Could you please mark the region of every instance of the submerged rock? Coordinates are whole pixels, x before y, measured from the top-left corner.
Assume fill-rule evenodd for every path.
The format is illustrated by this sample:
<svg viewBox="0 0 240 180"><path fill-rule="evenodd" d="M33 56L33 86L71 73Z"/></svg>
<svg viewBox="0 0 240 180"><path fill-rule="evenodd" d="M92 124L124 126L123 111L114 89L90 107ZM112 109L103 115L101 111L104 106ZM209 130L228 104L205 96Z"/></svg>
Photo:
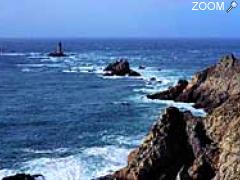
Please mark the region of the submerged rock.
<svg viewBox="0 0 240 180"><path fill-rule="evenodd" d="M106 73L103 75L110 76L116 75L119 76L123 76L127 75L132 76L141 76L140 73L137 72L132 70L131 68L130 70L130 66L128 61L124 59L120 59L120 60L115 62L108 65L104 70Z"/></svg>
<svg viewBox="0 0 240 180"><path fill-rule="evenodd" d="M156 77L152 77L151 76L150 81L156 81L158 79Z"/></svg>
<svg viewBox="0 0 240 180"><path fill-rule="evenodd" d="M139 68L140 69L144 69L147 68L143 65L140 65Z"/></svg>

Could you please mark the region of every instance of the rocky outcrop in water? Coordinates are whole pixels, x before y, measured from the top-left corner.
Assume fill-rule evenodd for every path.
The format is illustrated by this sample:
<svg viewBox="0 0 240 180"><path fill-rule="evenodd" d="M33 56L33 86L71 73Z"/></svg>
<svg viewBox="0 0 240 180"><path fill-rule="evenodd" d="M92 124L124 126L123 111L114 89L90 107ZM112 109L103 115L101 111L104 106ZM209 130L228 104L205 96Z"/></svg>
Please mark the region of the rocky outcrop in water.
<svg viewBox="0 0 240 180"><path fill-rule="evenodd" d="M168 108L159 120L154 124L143 142L139 147L129 154L127 166L112 174L99 179L104 180L198 180L236 180L240 178L240 82L240 62L232 55L225 57L216 65L196 74L191 82L188 83L184 81L178 83L177 87L173 87L166 91L157 93L156 99L168 99L187 102L196 102L195 106L206 109L209 113L206 117L195 117L189 112L182 112L173 107Z"/></svg>
<svg viewBox="0 0 240 180"><path fill-rule="evenodd" d="M165 100L176 99L183 91L187 86L188 85L188 81L184 80L179 80L177 85L174 87L169 88L169 90L162 92L149 95L146 96L150 99L160 99Z"/></svg>
<svg viewBox="0 0 240 180"><path fill-rule="evenodd" d="M36 175L22 174L17 174L13 176L9 176L2 179L3 180L45 180L43 176L41 175Z"/></svg>
<svg viewBox="0 0 240 180"><path fill-rule="evenodd" d="M53 57L65 57L66 55L65 53L64 55L63 46L62 48L62 44L63 43L59 42L57 48L57 50L48 54L48 56Z"/></svg>
<svg viewBox="0 0 240 180"><path fill-rule="evenodd" d="M234 96L235 94L240 93L240 75L239 77L240 69L240 63L233 55L229 55L222 58L219 63L200 72L195 75L190 83L184 88L178 88L179 85L166 91L154 94L148 95L149 98L154 99L165 99L178 101L185 102L190 102L195 103L195 108L204 108L208 112L217 107L227 100L230 96ZM178 89L177 93L173 90L174 88Z"/></svg>
<svg viewBox="0 0 240 180"><path fill-rule="evenodd" d="M129 62L128 61L124 59L120 59L120 60L115 62L108 65L104 70L106 73L103 75L108 76L114 76L112 75L121 76L127 76L125 75L134 76L141 76L138 72L134 71L131 69L130 68Z"/></svg>

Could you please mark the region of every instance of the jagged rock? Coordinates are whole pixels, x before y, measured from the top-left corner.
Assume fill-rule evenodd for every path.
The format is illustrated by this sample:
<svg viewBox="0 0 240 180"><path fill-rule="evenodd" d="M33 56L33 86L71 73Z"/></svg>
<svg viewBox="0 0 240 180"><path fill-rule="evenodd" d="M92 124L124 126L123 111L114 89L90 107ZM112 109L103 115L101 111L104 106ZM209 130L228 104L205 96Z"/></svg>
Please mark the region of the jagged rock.
<svg viewBox="0 0 240 180"><path fill-rule="evenodd" d="M169 90L162 92L154 94L148 95L146 96L150 99L163 99L161 100L175 99L180 95L187 86L188 85L188 81L184 80L179 80L177 86L173 87L172 86Z"/></svg>
<svg viewBox="0 0 240 180"><path fill-rule="evenodd" d="M169 99L187 102L195 102L197 107L203 107L210 113L205 117L195 117L189 112L181 112L176 108L168 108L162 118L155 123L142 144L129 155L128 160L128 166L110 175L101 178L101 180L195 180L237 180L240 176L240 81L240 62L232 55L225 57L216 65L196 74L190 83L181 82L176 86L167 91L158 94L158 98L165 99Z"/></svg>
<svg viewBox="0 0 240 180"><path fill-rule="evenodd" d="M128 166L116 172L112 175L100 178L102 180L149 180L147 179L156 180L174 180L177 178L185 180L191 179L202 180L209 180L214 177L219 153L218 149L207 136L202 121L204 119L195 117L189 112L180 112L177 108L171 107L166 110L166 112L162 117L152 128L150 132L145 139L143 144L129 155L128 160Z"/></svg>
<svg viewBox="0 0 240 180"><path fill-rule="evenodd" d="M153 127L141 146L130 154L128 160L128 166L118 171L112 175L107 176L106 179L102 176L102 180L115 179L120 180L149 180L147 179L156 180L175 180L178 176L183 178L183 177L191 179L193 176L206 178L210 177L214 177L214 168L212 167L204 153L207 148L207 144L213 143L206 136L204 133L203 126L201 123L200 118L193 117L190 112L181 113L177 108L171 107L165 110L167 111L162 117ZM196 158L202 161L201 166L197 164L191 176L188 171Z"/></svg>
<svg viewBox="0 0 240 180"><path fill-rule="evenodd" d="M204 121L205 128L208 130L207 133L215 143L219 145L220 152L218 165L218 169L217 174L214 180L222 179L227 180L239 179L240 175L240 93L231 97L224 103L219 107L214 110Z"/></svg>
<svg viewBox="0 0 240 180"><path fill-rule="evenodd" d="M123 76L127 75L132 76L141 76L138 72L134 71L131 69L130 68L129 62L128 61L124 59L120 59L120 60L115 62L108 65L104 70L106 73L103 75L110 76L116 75L119 76Z"/></svg>
<svg viewBox="0 0 240 180"><path fill-rule="evenodd" d="M36 175L22 174L15 174L17 175L5 177L1 180L45 180L44 177L45 176L40 175Z"/></svg>
<svg viewBox="0 0 240 180"><path fill-rule="evenodd" d="M208 68L201 72L197 73L184 89L178 87L179 85L170 89L166 91L146 96L151 99L157 99L172 100L184 102L190 102L195 103L195 108L203 108L209 112L213 109L219 106L227 100L232 95L240 93L240 78L239 74L240 70L240 62L233 55L229 55L222 58L219 63L213 66ZM178 89L179 91L175 90Z"/></svg>

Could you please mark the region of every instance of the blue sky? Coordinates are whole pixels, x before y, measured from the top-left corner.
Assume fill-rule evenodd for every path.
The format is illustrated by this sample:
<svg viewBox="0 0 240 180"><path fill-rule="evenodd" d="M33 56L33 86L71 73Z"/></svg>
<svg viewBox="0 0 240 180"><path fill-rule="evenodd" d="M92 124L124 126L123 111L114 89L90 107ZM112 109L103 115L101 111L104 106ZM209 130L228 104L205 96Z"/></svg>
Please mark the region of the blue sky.
<svg viewBox="0 0 240 180"><path fill-rule="evenodd" d="M137 37L152 38L157 37L161 38L188 37L195 37L199 38L206 37L220 37L224 38L231 37L240 37L240 6L231 13L227 14L223 11L192 11L192 1L188 0L161 0L0 0L0 37L26 37L30 38L47 37L98 37L102 38L113 37ZM225 0L226 4L230 3L230 0Z"/></svg>

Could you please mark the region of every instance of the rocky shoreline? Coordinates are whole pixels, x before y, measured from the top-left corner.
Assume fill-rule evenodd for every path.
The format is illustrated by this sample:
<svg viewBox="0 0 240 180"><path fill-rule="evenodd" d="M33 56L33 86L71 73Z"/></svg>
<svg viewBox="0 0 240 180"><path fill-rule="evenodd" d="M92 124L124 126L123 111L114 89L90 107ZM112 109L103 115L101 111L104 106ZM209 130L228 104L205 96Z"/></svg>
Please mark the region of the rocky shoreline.
<svg viewBox="0 0 240 180"><path fill-rule="evenodd" d="M209 114L205 117L195 117L189 112L182 112L174 107L169 107L159 120L154 124L142 144L136 149L129 154L127 166L112 174L104 177L99 178L99 180L192 180L206 180L210 179L219 180L236 180L240 178L240 61L232 55L222 57L219 63L196 74L189 83L183 80L179 81L178 85L169 89L166 91L148 95L148 98L153 99L173 100L178 101L195 103L195 108L204 108Z"/></svg>
<svg viewBox="0 0 240 180"><path fill-rule="evenodd" d="M209 114L205 117L196 117L189 111L183 112L173 106L166 109L164 114L160 117L152 127L140 146L129 154L127 166L107 176L98 178L98 180L211 180L235 180L240 179L240 60L231 55L222 58L219 63L204 70L196 74L190 82L181 79L176 86L172 87L165 91L147 95L148 98L153 99L170 100L195 103L195 108L204 108ZM114 68L125 61L120 61L110 66L106 69L111 71L110 75L117 74L119 69ZM120 69L128 69L119 75L129 74L130 70L128 63L126 67ZM34 176L28 176L20 175L26 179L35 179ZM14 180L14 177L10 177L9 180Z"/></svg>

